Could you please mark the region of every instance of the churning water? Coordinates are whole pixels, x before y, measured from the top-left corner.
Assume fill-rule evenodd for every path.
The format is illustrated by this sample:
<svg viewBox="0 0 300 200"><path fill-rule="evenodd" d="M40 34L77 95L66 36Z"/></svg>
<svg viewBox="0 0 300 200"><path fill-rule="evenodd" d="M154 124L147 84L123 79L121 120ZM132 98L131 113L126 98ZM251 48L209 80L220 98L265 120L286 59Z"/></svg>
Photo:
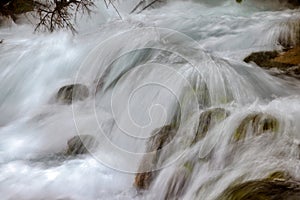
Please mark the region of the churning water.
<svg viewBox="0 0 300 200"><path fill-rule="evenodd" d="M299 179L300 111L300 90L297 80L289 81L274 77L254 64L245 64L242 59L254 51L281 49L278 38L293 38L290 27L282 25L299 18L298 10L288 10L281 2L246 0L241 5L232 0L199 0L195 1L170 1L138 14L128 14L135 4L124 1L118 4L123 20L119 19L112 8L107 9L100 2L92 19L80 19L78 26L79 34L75 36L63 31L51 34L33 34L31 25L14 25L0 29L0 36L4 41L0 48L0 191L1 199L66 199L70 200L119 199L196 199L214 200L234 182L263 178L269 173L278 170L284 170ZM155 166L140 166L151 152L147 148L147 140L158 128L171 123L177 133L162 148ZM60 153L66 150L68 140L77 135L93 135L99 143L92 153L75 156L64 156ZM82 101L76 101L69 105L59 103L54 99L60 87L74 83L85 84L89 89L89 97ZM160 169L146 191L138 191L134 186L135 173Z"/></svg>

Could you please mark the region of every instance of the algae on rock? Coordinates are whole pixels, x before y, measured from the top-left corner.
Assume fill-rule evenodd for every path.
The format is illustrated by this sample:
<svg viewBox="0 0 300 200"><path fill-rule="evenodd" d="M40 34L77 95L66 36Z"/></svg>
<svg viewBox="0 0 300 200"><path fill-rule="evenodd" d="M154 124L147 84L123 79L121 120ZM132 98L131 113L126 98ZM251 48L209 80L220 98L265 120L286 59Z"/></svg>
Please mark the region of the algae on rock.
<svg viewBox="0 0 300 200"><path fill-rule="evenodd" d="M267 132L271 132L274 133L278 132L279 127L279 123L277 119L273 116L268 114L262 113L255 113L247 116L242 120L240 124L235 131L233 136L233 140L236 141L244 140L246 137L248 132L252 133L252 135L257 136Z"/></svg>

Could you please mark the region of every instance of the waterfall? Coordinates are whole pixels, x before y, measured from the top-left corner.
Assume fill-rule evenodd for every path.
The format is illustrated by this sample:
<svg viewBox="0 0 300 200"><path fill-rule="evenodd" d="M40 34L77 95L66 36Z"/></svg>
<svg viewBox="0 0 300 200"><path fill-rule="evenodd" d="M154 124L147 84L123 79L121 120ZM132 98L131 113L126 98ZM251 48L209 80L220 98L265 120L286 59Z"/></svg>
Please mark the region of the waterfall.
<svg viewBox="0 0 300 200"><path fill-rule="evenodd" d="M91 19L81 18L78 22L78 35L73 35L65 30L52 33L34 33L32 24L14 24L0 28L0 38L3 42L0 46L0 189L1 199L66 199L70 200L121 199L196 199L211 200L220 199L226 190L237 183L263 179L273 172L281 171L288 172L295 180L299 180L300 128L300 89L297 79L292 82L273 76L253 63L242 62L245 57L255 51L280 50L286 42L295 44L299 33L292 35L291 31L299 18L299 10L290 10L282 1L267 1L249 0L239 4L233 0L219 1L200 0L196 1L171 0L139 13L128 14L138 1L128 3L124 1L116 2L123 19L118 17L113 8L106 9L102 1L98 2ZM66 154L71 137L76 144L76 135L82 138L91 137L97 142L92 148L86 147L89 153L76 155ZM83 99L66 102L56 100L59 93L68 92L69 88L60 88L76 84L86 93Z"/></svg>

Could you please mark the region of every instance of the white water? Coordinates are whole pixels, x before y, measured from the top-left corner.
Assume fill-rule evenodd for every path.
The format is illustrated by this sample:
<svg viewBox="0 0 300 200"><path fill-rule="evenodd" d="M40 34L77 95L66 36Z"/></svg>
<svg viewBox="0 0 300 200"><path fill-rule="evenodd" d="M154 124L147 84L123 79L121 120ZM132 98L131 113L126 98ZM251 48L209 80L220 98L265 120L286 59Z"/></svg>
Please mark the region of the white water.
<svg viewBox="0 0 300 200"><path fill-rule="evenodd" d="M0 29L0 39L4 39L0 52L0 186L1 199L163 199L167 190L169 182L176 170L188 160L201 158L195 168L181 199L214 199L233 182L239 178L246 180L265 177L267 173L277 170L288 170L294 177L299 178L299 152L300 89L296 80L291 83L271 76L253 64L247 64L242 61L244 57L255 51L281 49L280 45L276 42L280 34L289 32L282 23L298 17L297 10L289 10L282 4L271 1L247 1L240 5L232 1L200 1L169 1L166 5L137 14L126 14L134 4L130 5L123 2L118 5L121 9L123 20L119 19L112 9L106 10L100 2L97 15L89 21L82 19L79 23L79 34L75 36L63 31L51 34L32 34L33 27L29 25L16 25ZM133 185L134 178L146 147L145 143L153 130L171 122L178 109L181 113L180 127L171 144L165 147L165 162L160 165L162 169L149 190L139 194ZM250 140L237 150L233 149L230 140L234 131L244 117L254 111L270 113L280 121L279 135L276 139L263 135ZM99 148L92 155L82 155L75 158L62 159L54 154L65 150L69 138L78 134L88 134L96 136L100 142ZM230 111L231 115L208 132L206 137L193 146L189 145L198 125L200 112L210 107L222 107ZM60 87L74 82L86 84L93 95L81 102L76 102L72 105L62 105L55 102L54 97ZM102 88L95 89L99 80L103 82ZM210 160L200 160L210 154ZM208 92L210 97L204 97Z"/></svg>

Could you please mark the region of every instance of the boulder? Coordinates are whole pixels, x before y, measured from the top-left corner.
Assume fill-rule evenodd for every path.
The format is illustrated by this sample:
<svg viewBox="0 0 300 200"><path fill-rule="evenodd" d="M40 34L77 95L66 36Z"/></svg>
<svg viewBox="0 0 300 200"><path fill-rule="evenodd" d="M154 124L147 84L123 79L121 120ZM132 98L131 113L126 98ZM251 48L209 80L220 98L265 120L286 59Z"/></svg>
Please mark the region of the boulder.
<svg viewBox="0 0 300 200"><path fill-rule="evenodd" d="M98 143L96 139L93 136L89 135L79 135L71 138L67 143L68 147L66 153L68 155L73 155L84 154L89 153L90 150L92 150L97 147Z"/></svg>
<svg viewBox="0 0 300 200"><path fill-rule="evenodd" d="M31 0L2 0L0 3L0 14L1 16L10 17L15 21L17 20L17 16L21 14L33 11L35 7L35 1Z"/></svg>
<svg viewBox="0 0 300 200"><path fill-rule="evenodd" d="M67 85L60 88L56 96L57 101L64 104L70 104L74 101L81 101L85 99L89 96L89 90L87 87L87 86L80 84L73 84L71 85Z"/></svg>
<svg viewBox="0 0 300 200"><path fill-rule="evenodd" d="M204 138L209 129L213 127L216 124L220 122L229 116L229 112L222 108L215 108L207 110L203 112L202 112L200 116L198 128L195 136L192 142L192 144L194 144L196 143L203 138Z"/></svg>
<svg viewBox="0 0 300 200"><path fill-rule="evenodd" d="M295 78L300 79L300 46L297 46L290 49L288 49L282 52L281 53L276 51L258 52L253 53L245 58L244 61L248 63L250 62L254 62L255 63L259 66L263 68L268 70L273 69L277 69L277 71L272 73L277 76L283 76L281 75L289 76Z"/></svg>
<svg viewBox="0 0 300 200"><path fill-rule="evenodd" d="M288 3L296 7L299 7L300 5L300 0L287 0Z"/></svg>
<svg viewBox="0 0 300 200"><path fill-rule="evenodd" d="M182 199L182 196L185 192L187 188L189 182L191 178L193 170L195 165L195 161L186 161L184 165L178 168L168 182L168 187L164 197L164 199L172 199L176 200L178 199Z"/></svg>
<svg viewBox="0 0 300 200"><path fill-rule="evenodd" d="M139 168L140 173L136 173L135 181L134 185L139 189L148 189L150 186L153 180L157 174L156 167L160 159L160 153L163 147L169 143L171 142L175 135L177 130L176 128L170 125L167 125L155 130L154 131L152 135L153 135L148 142L147 147L147 151L148 152L143 158Z"/></svg>
<svg viewBox="0 0 300 200"><path fill-rule="evenodd" d="M254 113L245 117L240 123L240 124L235 131L233 135L233 140L236 141L244 140L245 139L248 132L250 131L252 135L256 136L265 133L269 132L274 133L278 132L279 127L279 123L277 119L273 116L268 114L262 113Z"/></svg>
<svg viewBox="0 0 300 200"><path fill-rule="evenodd" d="M300 199L300 182L292 180L290 176L284 175L288 173L282 172L276 172L270 175L273 177L268 177L264 179L260 180L255 180L249 181L239 184L232 186L225 190L216 200L296 200ZM277 176L281 177L278 180ZM275 173L275 178L274 176Z"/></svg>
<svg viewBox="0 0 300 200"><path fill-rule="evenodd" d="M300 19L298 18L291 17L286 20L279 23L278 26L279 26L278 29L280 30L279 35L277 41L280 45L286 49L290 49L300 45Z"/></svg>
<svg viewBox="0 0 300 200"><path fill-rule="evenodd" d="M272 60L274 59L280 55L279 52L275 51L265 51L261 52L255 52L246 57L244 60L246 63L253 62L255 63L259 66L263 68L268 69L275 68L282 69L293 66L292 64L284 63L282 63L274 61Z"/></svg>

